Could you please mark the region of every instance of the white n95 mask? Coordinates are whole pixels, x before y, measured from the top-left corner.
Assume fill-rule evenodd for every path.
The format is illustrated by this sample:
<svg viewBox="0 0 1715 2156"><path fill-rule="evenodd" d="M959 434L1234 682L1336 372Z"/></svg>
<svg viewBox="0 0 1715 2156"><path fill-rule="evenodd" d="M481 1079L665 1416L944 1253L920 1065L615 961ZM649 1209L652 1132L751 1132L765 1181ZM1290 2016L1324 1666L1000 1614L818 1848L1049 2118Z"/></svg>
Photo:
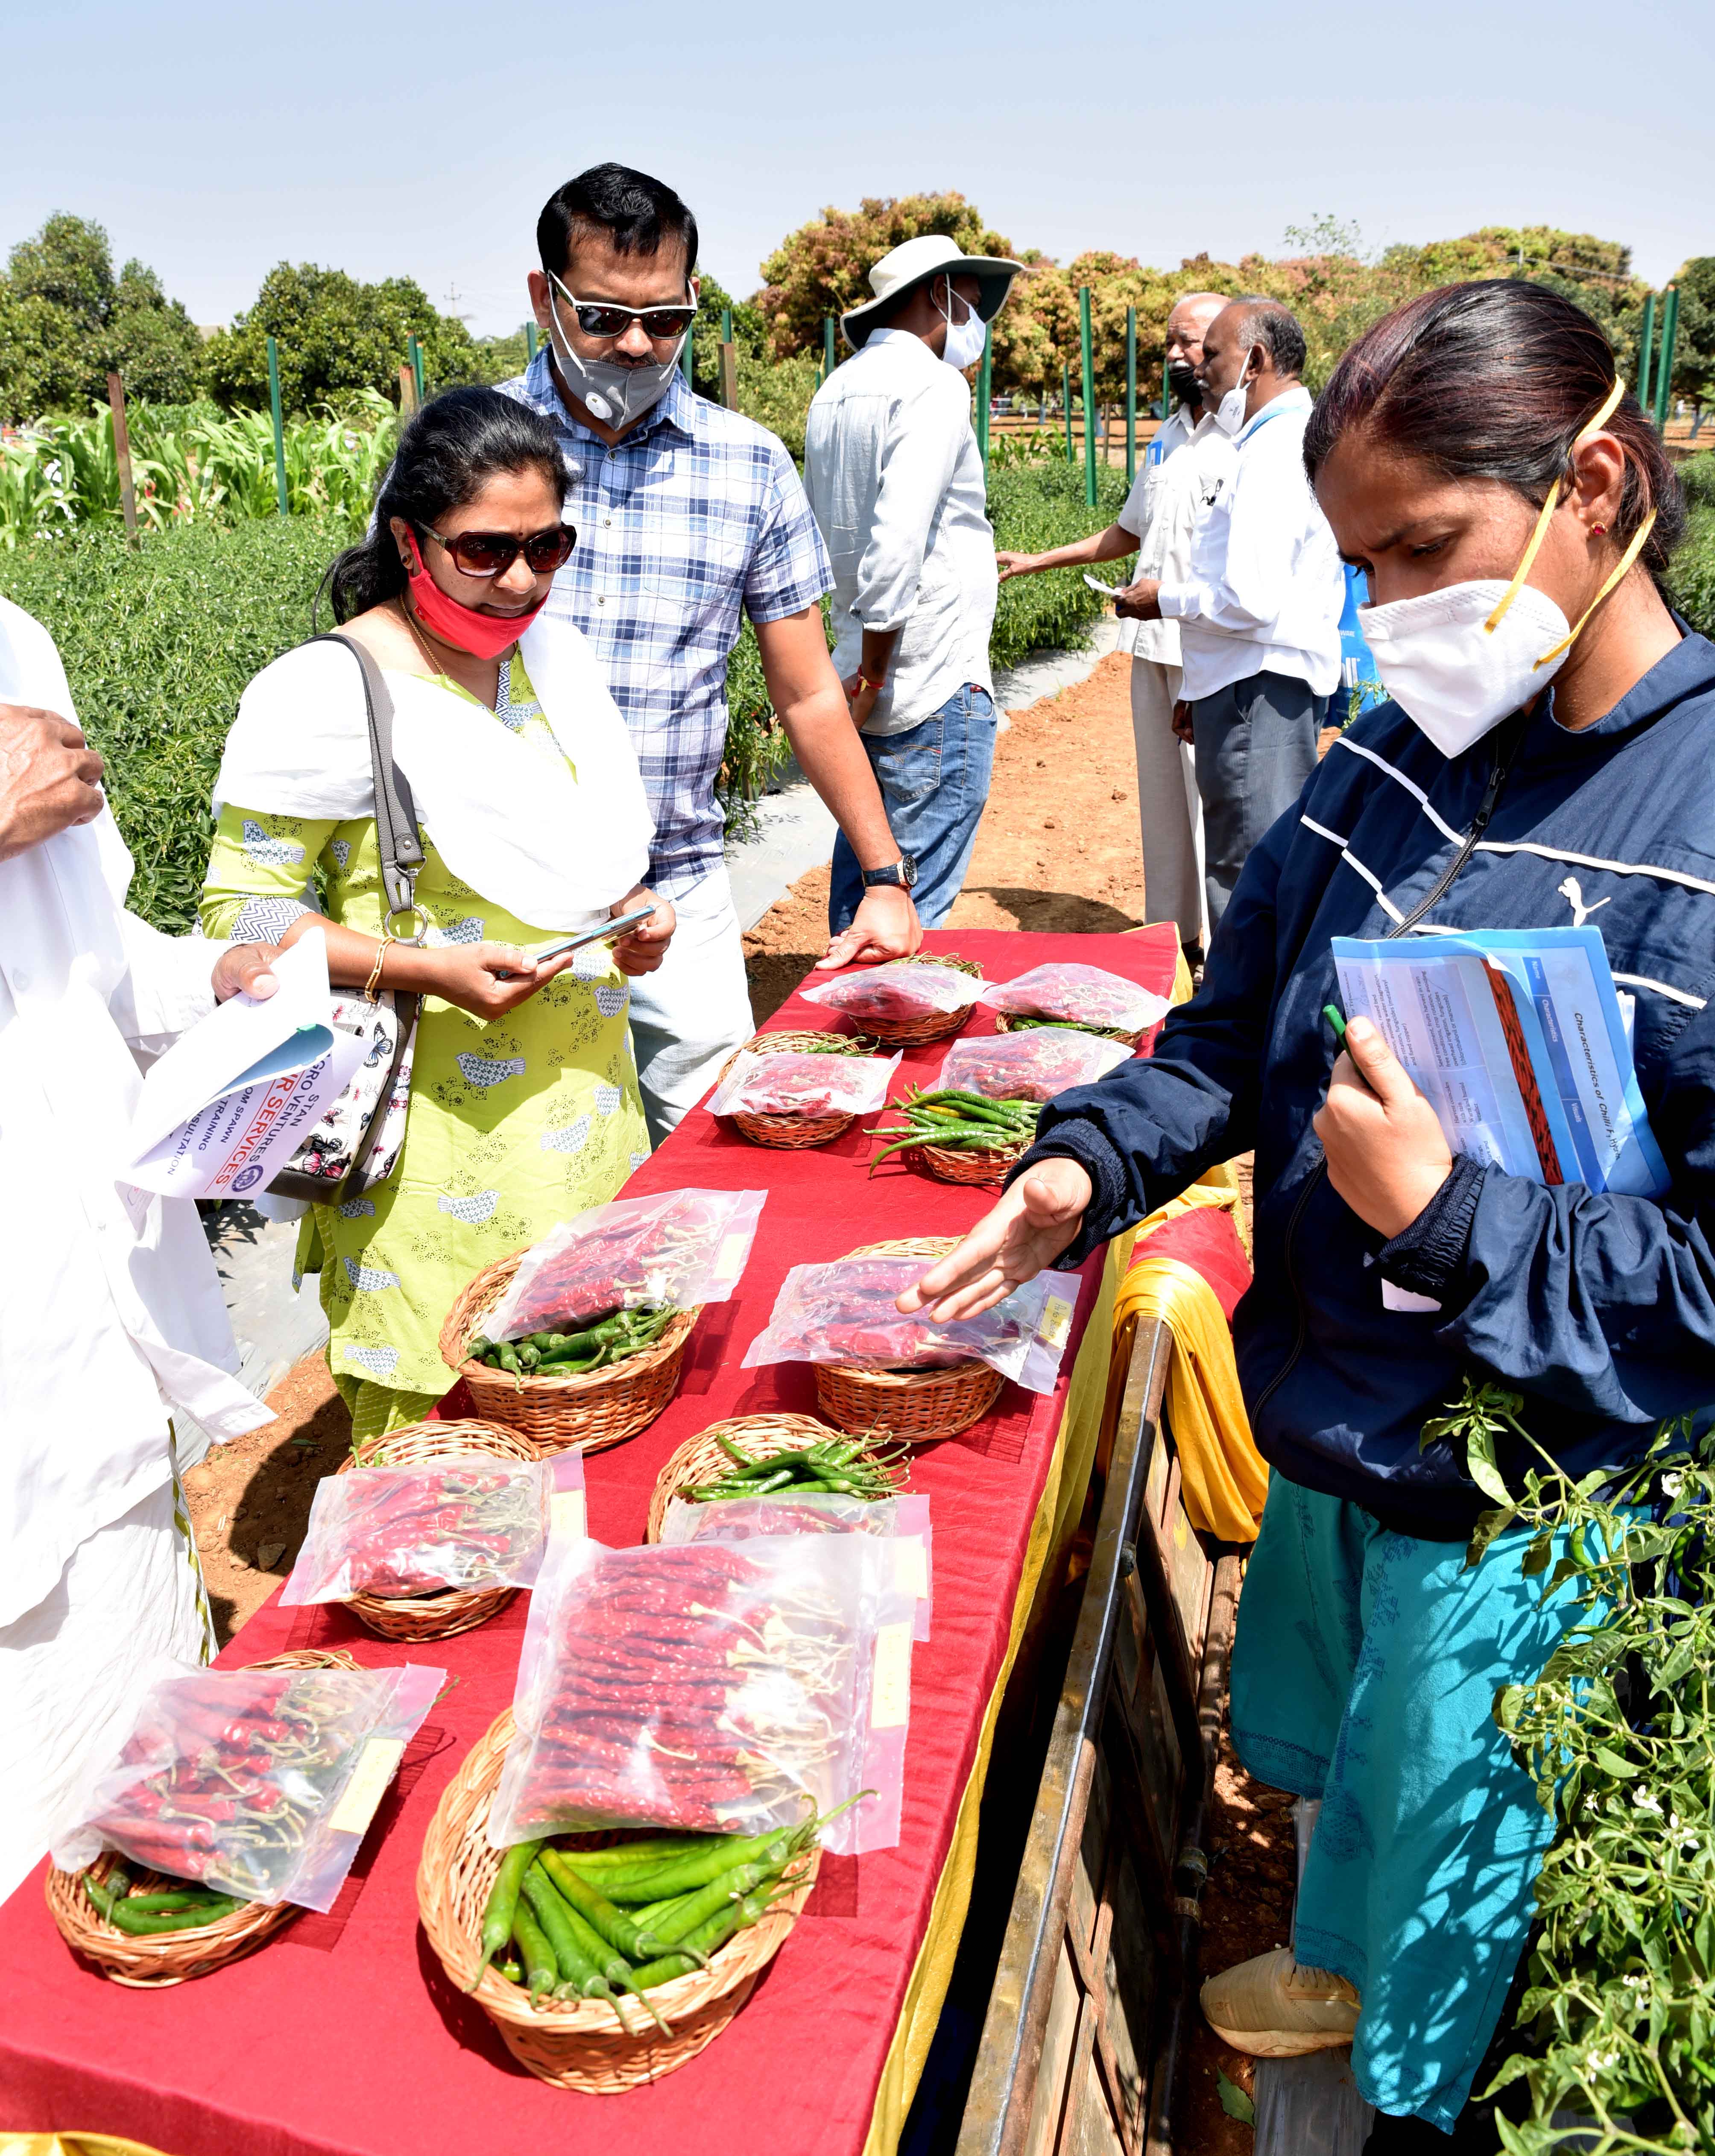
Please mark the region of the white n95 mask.
<svg viewBox="0 0 1715 2156"><path fill-rule="evenodd" d="M1574 640L1597 608L1631 567L1649 536L1656 516L1652 511L1574 626L1548 595L1525 582L1560 497L1558 480L1549 491L1511 582L1487 578L1456 583L1399 601L1360 608L1358 620L1383 686L1444 757L1456 757L1537 695L1558 672ZM1617 380L1601 408L1574 439L1573 448L1604 424L1624 395L1624 382Z"/></svg>
<svg viewBox="0 0 1715 2156"><path fill-rule="evenodd" d="M1246 423L1247 384L1242 376L1240 382L1221 398L1214 413L1215 425L1219 431L1230 438L1236 437Z"/></svg>
<svg viewBox="0 0 1715 2156"><path fill-rule="evenodd" d="M947 364L961 372L981 360L984 351L987 326L974 305L970 305L964 321L954 321L949 309L940 309L948 324L942 356Z"/></svg>

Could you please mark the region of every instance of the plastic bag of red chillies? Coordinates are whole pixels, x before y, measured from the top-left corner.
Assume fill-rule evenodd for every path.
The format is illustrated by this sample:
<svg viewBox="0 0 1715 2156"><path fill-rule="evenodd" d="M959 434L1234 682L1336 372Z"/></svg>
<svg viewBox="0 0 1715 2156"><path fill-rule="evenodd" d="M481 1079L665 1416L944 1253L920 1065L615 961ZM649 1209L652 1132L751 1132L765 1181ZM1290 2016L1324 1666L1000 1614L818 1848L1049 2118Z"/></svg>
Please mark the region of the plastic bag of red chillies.
<svg viewBox="0 0 1715 2156"><path fill-rule="evenodd" d="M54 1861L66 1871L81 1870L108 1847L155 1871L217 1887L244 1901L328 1910L343 1884L378 1802L444 1680L444 1671L413 1665L377 1670L206 1670L164 1661L141 1697L136 1721L116 1758L102 1768L67 1814L78 1823L54 1835Z"/></svg>
<svg viewBox="0 0 1715 2156"><path fill-rule="evenodd" d="M325 1478L317 1485L304 1543L280 1599L284 1605L344 1601L358 1594L408 1599L472 1588L533 1585L557 1517L582 1531L583 1455L573 1450L537 1463L516 1462L483 1454L450 1455L422 1465L362 1466Z"/></svg>
<svg viewBox="0 0 1715 2156"><path fill-rule="evenodd" d="M917 1595L893 1538L818 1534L614 1550L586 1540L556 1539L536 1586L514 1703L516 1725L487 1831L496 1847L579 1828L649 1825L685 1830L759 1832L854 1802L826 1830L826 1846L853 1853L896 1844Z"/></svg>

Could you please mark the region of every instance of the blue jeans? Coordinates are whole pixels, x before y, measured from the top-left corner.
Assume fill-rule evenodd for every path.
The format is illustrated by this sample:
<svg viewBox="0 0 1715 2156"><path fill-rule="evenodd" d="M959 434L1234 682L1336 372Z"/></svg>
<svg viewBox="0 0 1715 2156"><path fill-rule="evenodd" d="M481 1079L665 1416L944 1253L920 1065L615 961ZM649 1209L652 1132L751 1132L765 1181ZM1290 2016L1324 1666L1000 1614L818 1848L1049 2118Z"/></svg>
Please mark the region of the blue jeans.
<svg viewBox="0 0 1715 2156"><path fill-rule="evenodd" d="M918 879L913 895L919 918L926 928L940 925L959 894L989 788L996 735L994 701L988 690L967 684L928 719L891 736L861 737L878 783L895 840L917 864ZM864 894L860 866L843 833L835 837L829 905L830 929L835 934L850 926Z"/></svg>

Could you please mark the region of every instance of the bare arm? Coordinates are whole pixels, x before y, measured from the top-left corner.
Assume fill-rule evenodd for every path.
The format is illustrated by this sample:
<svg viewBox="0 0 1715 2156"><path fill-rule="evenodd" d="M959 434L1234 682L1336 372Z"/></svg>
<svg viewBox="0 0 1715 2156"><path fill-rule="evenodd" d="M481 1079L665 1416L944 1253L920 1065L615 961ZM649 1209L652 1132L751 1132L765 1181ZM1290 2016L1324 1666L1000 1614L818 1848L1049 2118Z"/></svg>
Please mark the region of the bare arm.
<svg viewBox="0 0 1715 2156"><path fill-rule="evenodd" d="M1139 537L1117 522L1100 532L1040 554L997 552L1000 582L1004 582L1014 576L1033 574L1055 568L1085 567L1135 553L1140 544Z"/></svg>
<svg viewBox="0 0 1715 2156"><path fill-rule="evenodd" d="M803 770L840 826L862 869L886 867L901 859L901 850L891 834L880 792L826 647L819 608L814 606L755 628L768 695ZM884 886L867 890L850 927L834 940L819 965L824 968L906 956L917 948L922 936L909 894L901 888Z"/></svg>

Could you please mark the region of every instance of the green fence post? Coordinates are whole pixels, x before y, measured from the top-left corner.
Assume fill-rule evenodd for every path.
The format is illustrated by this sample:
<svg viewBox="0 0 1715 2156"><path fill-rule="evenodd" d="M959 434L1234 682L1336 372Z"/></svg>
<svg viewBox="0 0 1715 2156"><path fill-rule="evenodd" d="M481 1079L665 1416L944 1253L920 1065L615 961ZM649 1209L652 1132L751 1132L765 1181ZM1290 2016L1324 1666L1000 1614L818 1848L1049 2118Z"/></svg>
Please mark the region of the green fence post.
<svg viewBox="0 0 1715 2156"><path fill-rule="evenodd" d="M1640 344L1640 354L1635 393L1640 407L1647 413L1650 407L1652 352L1656 307L1656 295L1652 291L1646 297Z"/></svg>
<svg viewBox="0 0 1715 2156"><path fill-rule="evenodd" d="M834 369L836 362L836 324L834 316L824 316L824 352L822 381L825 382Z"/></svg>
<svg viewBox="0 0 1715 2156"><path fill-rule="evenodd" d="M412 333L409 341L409 362L413 378L418 404L419 409L425 400L424 372L421 345L416 333Z"/></svg>
<svg viewBox="0 0 1715 2156"><path fill-rule="evenodd" d="M266 355L272 424L279 516L285 517L290 514L284 442L280 387L276 339L271 333L266 336Z"/></svg>
<svg viewBox="0 0 1715 2156"><path fill-rule="evenodd" d="M983 471L987 474L989 455L990 406L992 390L992 326L985 325L984 346L978 368L977 387L976 433Z"/></svg>
<svg viewBox="0 0 1715 2156"><path fill-rule="evenodd" d="M533 364L537 353L538 343L537 326L531 320L526 326L528 362Z"/></svg>
<svg viewBox="0 0 1715 2156"><path fill-rule="evenodd" d="M1135 307L1128 307L1127 311L1126 398L1126 469L1128 490L1135 480L1137 439L1137 338Z"/></svg>
<svg viewBox="0 0 1715 2156"><path fill-rule="evenodd" d="M1071 395L1071 377L1069 363L1063 362L1063 408L1065 439L1065 458L1069 467L1074 461Z"/></svg>
<svg viewBox="0 0 1715 2156"><path fill-rule="evenodd" d="M1097 501L1096 448L1096 416L1095 408L1091 292L1086 285L1080 288L1080 327L1086 506L1093 507Z"/></svg>
<svg viewBox="0 0 1715 2156"><path fill-rule="evenodd" d="M1665 295L1660 352L1657 363L1655 395L1656 429L1664 435L1671 413L1671 379L1676 332L1678 294L1676 287L1670 287Z"/></svg>

